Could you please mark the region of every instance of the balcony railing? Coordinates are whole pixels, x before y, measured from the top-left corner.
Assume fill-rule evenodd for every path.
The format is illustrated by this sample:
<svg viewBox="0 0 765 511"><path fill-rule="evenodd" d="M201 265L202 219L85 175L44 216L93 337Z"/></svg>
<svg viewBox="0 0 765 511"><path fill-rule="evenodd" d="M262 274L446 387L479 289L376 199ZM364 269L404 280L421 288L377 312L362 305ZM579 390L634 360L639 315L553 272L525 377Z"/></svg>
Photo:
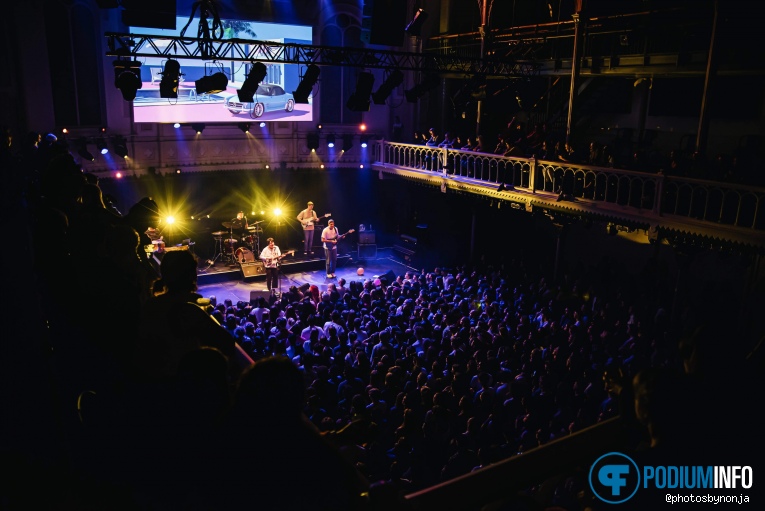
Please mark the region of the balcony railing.
<svg viewBox="0 0 765 511"><path fill-rule="evenodd" d="M719 228L723 226L750 231L760 237L765 233L765 188L737 184L663 175L662 174L515 157L508 157L494 154L383 141L376 147L375 159L378 164L445 176L497 188L499 184L532 194L565 192L568 198L583 204L612 206L611 209L636 215L648 215Z"/></svg>

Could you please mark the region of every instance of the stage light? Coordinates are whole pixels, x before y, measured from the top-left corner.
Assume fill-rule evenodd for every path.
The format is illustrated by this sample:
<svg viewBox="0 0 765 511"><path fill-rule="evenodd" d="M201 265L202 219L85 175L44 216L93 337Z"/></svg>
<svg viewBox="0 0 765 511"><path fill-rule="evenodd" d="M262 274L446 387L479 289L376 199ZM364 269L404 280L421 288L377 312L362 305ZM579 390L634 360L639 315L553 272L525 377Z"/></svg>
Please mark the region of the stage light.
<svg viewBox="0 0 765 511"><path fill-rule="evenodd" d="M244 134L249 133L250 127L250 123L240 123L239 122L238 127Z"/></svg>
<svg viewBox="0 0 765 511"><path fill-rule="evenodd" d="M241 88L237 91L239 102L254 102L254 95L261 81L265 78L267 71L265 64L258 62L253 64L247 77L243 83Z"/></svg>
<svg viewBox="0 0 765 511"><path fill-rule="evenodd" d="M266 123L264 122L260 122L259 125L260 128L262 128L266 127Z"/></svg>
<svg viewBox="0 0 765 511"><path fill-rule="evenodd" d="M419 8L416 12L412 20L405 28L405 32L412 36L419 36L424 23L428 17L428 13L421 8Z"/></svg>
<svg viewBox="0 0 765 511"><path fill-rule="evenodd" d="M76 143L78 148L77 152L79 156L85 160L91 161L95 161L95 157L88 151L87 146L87 140L84 138L79 138Z"/></svg>
<svg viewBox="0 0 765 511"><path fill-rule="evenodd" d="M323 169L325 168L325 165L324 164L320 164L320 168Z"/></svg>
<svg viewBox="0 0 765 511"><path fill-rule="evenodd" d="M124 175L120 172L116 172L115 176L117 179L121 179L123 176Z"/></svg>
<svg viewBox="0 0 765 511"><path fill-rule="evenodd" d="M369 136L367 135L361 135L360 138L360 144L362 148L367 148L368 146Z"/></svg>
<svg viewBox="0 0 765 511"><path fill-rule="evenodd" d="M165 223L168 223L166 224L171 225L175 223L175 219L174 216L168 216L167 218L166 216Z"/></svg>
<svg viewBox="0 0 765 511"><path fill-rule="evenodd" d="M346 107L353 111L358 112L369 111L370 105L370 96L372 92L372 88L374 81L374 76L368 72L360 72L357 78L356 88L346 102Z"/></svg>
<svg viewBox="0 0 765 511"><path fill-rule="evenodd" d="M313 87L317 81L320 73L319 67L314 64L308 65L308 68L297 88L293 93L295 103L307 104L309 95L311 94Z"/></svg>
<svg viewBox="0 0 765 511"><path fill-rule="evenodd" d="M62 128L62 133L64 134L68 134L69 132L70 131L66 128Z"/></svg>
<svg viewBox="0 0 765 511"><path fill-rule="evenodd" d="M96 145L102 155L108 154L109 150L106 143L106 142L103 138L99 138L97 139L96 140Z"/></svg>
<svg viewBox="0 0 765 511"><path fill-rule="evenodd" d="M307 136L307 147L313 152L315 152L319 145L319 138L318 134L313 133L309 133Z"/></svg>
<svg viewBox="0 0 765 511"><path fill-rule="evenodd" d="M112 144L115 154L123 158L128 158L128 151L124 137L118 136L114 136L112 142Z"/></svg>
<svg viewBox="0 0 765 511"><path fill-rule="evenodd" d="M385 104L386 100L397 86L398 87L403 81L404 77L402 72L398 70L393 70L391 73L376 92L372 94L372 98L375 104L380 105Z"/></svg>
<svg viewBox="0 0 765 511"><path fill-rule="evenodd" d="M195 81L195 89L197 95L210 94L215 94L226 90L228 79L224 73L221 71L210 75L206 75Z"/></svg>
<svg viewBox="0 0 765 511"><path fill-rule="evenodd" d="M177 129L179 129L181 126L181 124L176 122L177 123L174 123L173 127Z"/></svg>
<svg viewBox="0 0 765 511"><path fill-rule="evenodd" d="M363 123L359 125L360 132L361 131L366 131L367 128L366 124Z"/></svg>
<svg viewBox="0 0 765 511"><path fill-rule="evenodd" d="M142 82L140 78L140 74L141 62L130 60L118 60L113 62L115 77L115 87L121 90L123 98L127 101L133 101L136 96L137 90L142 88Z"/></svg>
<svg viewBox="0 0 765 511"><path fill-rule="evenodd" d="M194 130L197 134L201 134L205 128L205 124L199 123L195 123L191 125Z"/></svg>
<svg viewBox="0 0 765 511"><path fill-rule="evenodd" d="M178 98L178 87L181 75L183 75L180 71L180 63L176 60L172 59L168 59L165 64L162 72L161 73L162 77L159 85L160 91L160 98Z"/></svg>
<svg viewBox="0 0 765 511"><path fill-rule="evenodd" d="M335 145L335 136L333 135L328 135L327 138L327 143L328 147L333 148Z"/></svg>
<svg viewBox="0 0 765 511"><path fill-rule="evenodd" d="M353 145L353 135L348 134L344 134L346 135L343 135L343 143L342 150L343 152L347 151L351 149Z"/></svg>

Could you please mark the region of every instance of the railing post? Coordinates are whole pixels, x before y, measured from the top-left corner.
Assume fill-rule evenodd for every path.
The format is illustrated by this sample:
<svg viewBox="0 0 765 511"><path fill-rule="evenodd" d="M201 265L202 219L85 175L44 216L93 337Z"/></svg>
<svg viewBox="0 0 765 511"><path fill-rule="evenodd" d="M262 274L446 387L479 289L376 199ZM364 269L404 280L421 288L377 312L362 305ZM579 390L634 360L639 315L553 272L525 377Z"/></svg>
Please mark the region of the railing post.
<svg viewBox="0 0 765 511"><path fill-rule="evenodd" d="M532 193L535 193L536 189L535 185L536 181L536 173L537 159L536 154L531 161L530 174L530 178L529 187Z"/></svg>
<svg viewBox="0 0 765 511"><path fill-rule="evenodd" d="M665 176L662 174L658 174L656 180L656 195L654 199L653 209L653 213L661 217L661 208L663 192L663 188Z"/></svg>

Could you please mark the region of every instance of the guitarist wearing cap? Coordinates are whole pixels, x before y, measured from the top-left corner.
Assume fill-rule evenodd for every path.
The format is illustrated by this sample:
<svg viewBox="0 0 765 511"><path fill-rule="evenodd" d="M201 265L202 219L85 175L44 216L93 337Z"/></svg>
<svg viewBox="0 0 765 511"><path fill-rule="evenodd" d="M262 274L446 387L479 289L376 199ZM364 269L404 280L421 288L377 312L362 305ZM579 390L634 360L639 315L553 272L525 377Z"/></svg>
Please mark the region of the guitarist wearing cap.
<svg viewBox="0 0 765 511"><path fill-rule="evenodd" d="M355 232L352 228L347 233L340 235L335 226L334 220L330 219L328 222L328 226L322 231L321 238L325 251L326 261L326 274L328 278L335 278L335 273L338 253L337 246L338 241L342 239L349 234Z"/></svg>
<svg viewBox="0 0 765 511"><path fill-rule="evenodd" d="M313 245L315 225L319 218L314 210L314 203L310 200L307 204L307 208L301 211L296 217L303 227L304 237L304 255L312 254L312 247ZM328 213L321 217L324 218L328 217L332 214Z"/></svg>

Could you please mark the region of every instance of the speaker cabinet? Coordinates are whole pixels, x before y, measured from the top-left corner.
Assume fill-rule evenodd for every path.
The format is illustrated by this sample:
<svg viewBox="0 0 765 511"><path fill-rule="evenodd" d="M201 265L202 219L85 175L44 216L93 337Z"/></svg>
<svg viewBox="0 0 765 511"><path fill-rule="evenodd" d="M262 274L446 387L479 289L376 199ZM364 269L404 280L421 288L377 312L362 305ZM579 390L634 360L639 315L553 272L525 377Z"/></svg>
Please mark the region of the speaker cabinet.
<svg viewBox="0 0 765 511"><path fill-rule="evenodd" d="M358 233L358 244L375 244L376 242L375 231L362 231Z"/></svg>
<svg viewBox="0 0 765 511"><path fill-rule="evenodd" d="M364 245L358 244L358 259L373 259L377 258L377 244L370 244Z"/></svg>
<svg viewBox="0 0 765 511"><path fill-rule="evenodd" d="M265 268L263 263L259 261L247 263L242 263L241 266L242 272L244 277L254 277L256 276L265 275Z"/></svg>
<svg viewBox="0 0 765 511"><path fill-rule="evenodd" d="M260 298L264 298L269 303L271 295L271 290L251 290L250 293L250 304L255 304Z"/></svg>

